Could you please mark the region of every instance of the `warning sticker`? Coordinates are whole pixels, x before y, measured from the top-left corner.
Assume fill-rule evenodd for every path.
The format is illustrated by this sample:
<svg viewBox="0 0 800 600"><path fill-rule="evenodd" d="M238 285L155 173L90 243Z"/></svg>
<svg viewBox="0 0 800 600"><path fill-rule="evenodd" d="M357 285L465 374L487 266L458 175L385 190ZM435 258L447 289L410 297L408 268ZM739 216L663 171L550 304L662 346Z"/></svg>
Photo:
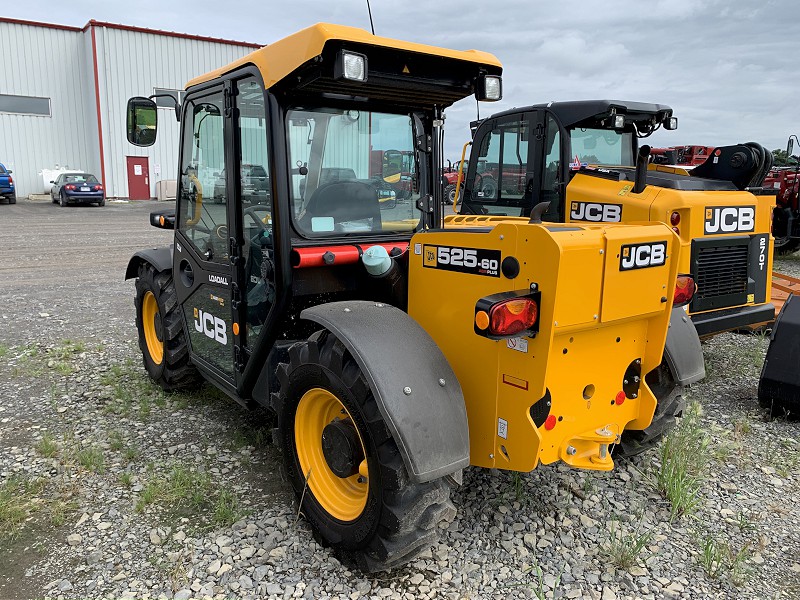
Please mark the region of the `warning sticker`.
<svg viewBox="0 0 800 600"><path fill-rule="evenodd" d="M498 421L498 436L503 439L507 439L508 429L508 424L506 420L499 418Z"/></svg>
<svg viewBox="0 0 800 600"><path fill-rule="evenodd" d="M527 353L528 349L528 340L524 338L520 337L516 338L507 339L506 343L508 348L514 350L525 353Z"/></svg>
<svg viewBox="0 0 800 600"><path fill-rule="evenodd" d="M496 277L500 276L501 251L495 250L442 246L425 245L423 251L423 267Z"/></svg>

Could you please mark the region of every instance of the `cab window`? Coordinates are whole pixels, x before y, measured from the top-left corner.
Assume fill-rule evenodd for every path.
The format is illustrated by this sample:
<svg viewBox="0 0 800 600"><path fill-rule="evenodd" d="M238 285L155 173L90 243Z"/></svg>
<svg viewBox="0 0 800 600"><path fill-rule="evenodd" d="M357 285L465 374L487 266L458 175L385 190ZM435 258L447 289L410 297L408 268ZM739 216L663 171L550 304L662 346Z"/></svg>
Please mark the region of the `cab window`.
<svg viewBox="0 0 800 600"><path fill-rule="evenodd" d="M184 126L178 208L178 228L195 248L205 261L228 264L228 228L226 206L227 196L225 174L226 159L223 132L223 93L219 92L189 100L185 112L187 122Z"/></svg>
<svg viewBox="0 0 800 600"><path fill-rule="evenodd" d="M577 163L576 158L583 164L594 164L612 166L631 166L635 165L633 153L633 134L629 132L618 132L613 130L589 128L575 128L570 131L571 152L570 156L571 168L581 168Z"/></svg>
<svg viewBox="0 0 800 600"><path fill-rule="evenodd" d="M287 117L287 135L289 142L290 196L295 229L305 237L333 237L351 233L384 234L414 231L419 225L421 216L415 204L420 194L418 174L413 145L413 129L410 115L321 108L289 110Z"/></svg>

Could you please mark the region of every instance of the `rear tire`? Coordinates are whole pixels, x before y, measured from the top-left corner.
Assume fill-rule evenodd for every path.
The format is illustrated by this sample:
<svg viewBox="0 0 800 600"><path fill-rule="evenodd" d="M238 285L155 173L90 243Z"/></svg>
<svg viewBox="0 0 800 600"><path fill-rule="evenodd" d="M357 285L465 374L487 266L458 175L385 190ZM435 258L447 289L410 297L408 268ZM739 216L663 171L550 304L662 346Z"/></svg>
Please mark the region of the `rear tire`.
<svg viewBox="0 0 800 600"><path fill-rule="evenodd" d="M304 515L312 526L320 542L335 549L345 562L353 563L363 571L374 572L399 566L411 560L438 540L437 524L453 518L456 511L449 499L450 487L443 479L417 484L410 481L397 445L384 422L365 376L343 344L331 333L322 330L289 350L289 363L278 366L280 391L272 395L271 405L277 416L276 442L283 452L286 471ZM358 473L344 477L334 473L322 455L322 440L315 437L323 427L337 421L342 421L355 430L361 443L364 461L358 455L352 464L362 465ZM322 411L309 411L309 401L329 404ZM366 471L366 482L357 482ZM315 462L308 459L315 455L320 459Z"/></svg>
<svg viewBox="0 0 800 600"><path fill-rule="evenodd" d="M453 205L455 200L456 194L456 184L448 184L444 189L444 199L445 203L449 205Z"/></svg>
<svg viewBox="0 0 800 600"><path fill-rule="evenodd" d="M59 204L62 208L67 206L67 201L64 193L62 192L61 191L59 198Z"/></svg>
<svg viewBox="0 0 800 600"><path fill-rule="evenodd" d="M8 203L11 204L16 204L17 200L16 195L15 193L8 198Z"/></svg>
<svg viewBox="0 0 800 600"><path fill-rule="evenodd" d="M655 446L676 424L676 418L682 414L685 403L683 397L683 387L676 383L665 360L660 365L646 376L646 381L657 398L657 405L651 424L643 430L627 430L623 431L620 442L615 446L614 457L630 457L635 456Z"/></svg>
<svg viewBox="0 0 800 600"><path fill-rule="evenodd" d="M102 207L105 206L105 198L104 198L98 202L97 205L98 207Z"/></svg>
<svg viewBox="0 0 800 600"><path fill-rule="evenodd" d="M793 239L788 236L782 237L774 237L774 253L783 256L794 253L800 246L800 239Z"/></svg>
<svg viewBox="0 0 800 600"><path fill-rule="evenodd" d="M191 361L188 342L185 336L177 297L171 272L158 272L153 265L144 262L139 266L136 288L135 304L139 346L142 352L144 366L150 377L165 390L170 391L196 387L203 381Z"/></svg>

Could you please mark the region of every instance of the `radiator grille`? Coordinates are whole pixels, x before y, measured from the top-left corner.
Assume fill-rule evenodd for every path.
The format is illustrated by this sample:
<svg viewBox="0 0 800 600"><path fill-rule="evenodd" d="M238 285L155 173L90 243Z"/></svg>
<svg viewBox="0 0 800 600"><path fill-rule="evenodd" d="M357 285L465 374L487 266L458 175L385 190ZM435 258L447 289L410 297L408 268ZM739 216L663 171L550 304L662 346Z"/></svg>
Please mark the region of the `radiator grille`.
<svg viewBox="0 0 800 600"><path fill-rule="evenodd" d="M698 248L697 259L697 297L707 300L716 297L734 294L746 294L748 282L748 245L733 245L731 246L707 247Z"/></svg>

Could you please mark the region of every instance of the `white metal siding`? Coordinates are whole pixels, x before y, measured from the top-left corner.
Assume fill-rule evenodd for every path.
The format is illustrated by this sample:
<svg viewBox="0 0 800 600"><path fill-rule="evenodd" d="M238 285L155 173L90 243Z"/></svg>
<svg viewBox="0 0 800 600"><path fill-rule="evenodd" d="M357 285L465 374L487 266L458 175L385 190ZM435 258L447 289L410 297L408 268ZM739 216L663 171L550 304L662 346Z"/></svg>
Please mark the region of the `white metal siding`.
<svg viewBox="0 0 800 600"><path fill-rule="evenodd" d="M91 54L87 52L81 32L48 28L12 23L0 22L0 89L0 93L51 98L51 117L11 114L0 114L0 161L13 171L18 197L44 192L40 173L43 168L50 169L57 165L86 169L99 175L99 156L94 117L94 92Z"/></svg>
<svg viewBox="0 0 800 600"><path fill-rule="evenodd" d="M101 85L101 108L105 155L106 184L109 196L128 197L126 156L147 156L149 160L151 196L155 197L155 184L158 179L177 179L178 170L179 126L172 109L158 109L158 136L155 144L147 148L139 148L127 143L125 113L128 98L139 95L148 96L157 88L183 90L186 82L192 78L225 65L252 51L253 48L116 29L97 27L96 32L98 63ZM154 172L156 165L160 166L160 175Z"/></svg>

